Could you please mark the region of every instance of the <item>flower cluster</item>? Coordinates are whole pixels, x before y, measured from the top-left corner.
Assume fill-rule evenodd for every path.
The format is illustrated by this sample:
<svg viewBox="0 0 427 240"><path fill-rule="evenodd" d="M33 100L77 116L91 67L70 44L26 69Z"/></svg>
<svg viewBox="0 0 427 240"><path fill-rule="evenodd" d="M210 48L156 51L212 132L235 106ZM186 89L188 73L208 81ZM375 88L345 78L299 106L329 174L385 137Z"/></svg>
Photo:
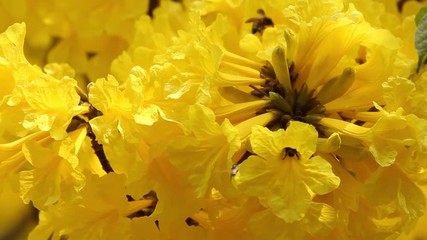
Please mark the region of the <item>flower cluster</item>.
<svg viewBox="0 0 427 240"><path fill-rule="evenodd" d="M0 36L0 195L14 188L23 203L33 205L38 211L38 222L27 238L31 240L46 239L222 239L395 239L412 229L424 214L426 199L422 189L427 180L427 73L421 51L415 47L415 34L421 35L415 17L424 4L418 1L362 0L309 0L287 1L274 0L92 1L67 1L53 0L36 2L27 0L3 10L5 30Z"/></svg>

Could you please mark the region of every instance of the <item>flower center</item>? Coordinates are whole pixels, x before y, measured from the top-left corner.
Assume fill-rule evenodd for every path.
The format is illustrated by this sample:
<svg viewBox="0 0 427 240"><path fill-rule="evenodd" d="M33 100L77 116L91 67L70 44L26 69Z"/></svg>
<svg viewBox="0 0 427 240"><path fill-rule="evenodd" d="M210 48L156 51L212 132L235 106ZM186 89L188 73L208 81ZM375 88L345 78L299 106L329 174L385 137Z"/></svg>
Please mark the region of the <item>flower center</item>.
<svg viewBox="0 0 427 240"><path fill-rule="evenodd" d="M266 106L258 110L257 114L272 112L278 116L273 121L269 123L267 127L271 129L286 128L290 120L295 120L311 124L316 127L316 128L320 135L323 131L322 127L319 123L319 120L323 117L326 110L324 106L318 101L314 95L314 90L308 89L306 84L303 84L300 89L296 89L293 84L299 75L293 71L294 66L292 63L289 69L284 70L289 72L289 77L291 89L287 89L284 85L280 83L276 75L276 72L273 66L270 62L266 62L260 71L260 75L266 82L258 87L251 85L249 86L254 89L250 94L262 99L269 99L270 101ZM278 70L283 72L283 69Z"/></svg>

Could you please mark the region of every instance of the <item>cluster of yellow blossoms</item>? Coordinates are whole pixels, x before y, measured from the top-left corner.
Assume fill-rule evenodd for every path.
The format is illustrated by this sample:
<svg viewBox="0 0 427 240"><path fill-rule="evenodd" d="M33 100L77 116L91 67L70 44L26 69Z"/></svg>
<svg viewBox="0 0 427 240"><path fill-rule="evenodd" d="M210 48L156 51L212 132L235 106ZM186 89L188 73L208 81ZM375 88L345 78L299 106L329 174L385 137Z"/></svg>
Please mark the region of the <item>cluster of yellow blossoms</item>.
<svg viewBox="0 0 427 240"><path fill-rule="evenodd" d="M4 31L0 36L0 197L16 192L25 205L31 203L38 212L38 222L28 235L29 240L88 239L243 240L320 239L395 239L410 231L424 214L426 199L423 189L427 182L427 70L415 46L415 35L427 42L427 33L417 29L415 17L423 5L422 1L362 0L255 0L69 1L55 0L41 1L2 1L0 25Z"/></svg>

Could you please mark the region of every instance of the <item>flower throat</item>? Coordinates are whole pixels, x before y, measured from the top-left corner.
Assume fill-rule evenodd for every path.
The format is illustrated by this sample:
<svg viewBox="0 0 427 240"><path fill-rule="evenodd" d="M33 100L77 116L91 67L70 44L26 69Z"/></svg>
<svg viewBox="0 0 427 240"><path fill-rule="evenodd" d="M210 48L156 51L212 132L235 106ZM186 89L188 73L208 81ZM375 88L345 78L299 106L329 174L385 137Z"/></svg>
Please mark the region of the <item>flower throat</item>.
<svg viewBox="0 0 427 240"><path fill-rule="evenodd" d="M250 94L262 99L269 99L270 101L265 107L258 109L257 114L262 114L268 112L273 112L278 116L266 126L273 130L280 128L286 129L290 120L293 120L312 124L321 135L323 131L322 127L318 122L324 115L326 109L314 96L314 90L308 89L306 83L299 89L294 88L294 84L298 78L298 74L294 70L294 64L293 62L288 65L288 60L284 49L278 46L273 53L272 59L272 63L266 61L265 65L260 70L260 77L266 81L258 87L253 85L249 85L253 90ZM267 17L261 8L257 11L262 17L258 19L252 18L245 22L253 22L252 33L262 35L263 31L266 27L270 27L274 26L273 21Z"/></svg>

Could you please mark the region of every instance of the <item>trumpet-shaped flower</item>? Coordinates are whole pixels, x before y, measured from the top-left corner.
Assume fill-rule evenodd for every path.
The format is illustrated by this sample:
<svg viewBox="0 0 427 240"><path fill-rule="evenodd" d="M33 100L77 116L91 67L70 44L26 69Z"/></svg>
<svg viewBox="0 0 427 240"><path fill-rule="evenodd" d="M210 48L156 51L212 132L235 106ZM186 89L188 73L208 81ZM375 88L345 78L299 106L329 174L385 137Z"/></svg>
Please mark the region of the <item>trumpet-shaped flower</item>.
<svg viewBox="0 0 427 240"><path fill-rule="evenodd" d="M139 183L140 186L144 187L148 185L156 194L158 201L153 212L150 216L157 220L162 233L173 238L190 238L199 239L203 238L205 228L196 228L186 223L191 216L199 211L203 206L203 199L198 198L194 190L194 183L190 182L187 176L179 169L174 166L168 158L161 153L157 156L153 156L146 171L142 173Z"/></svg>
<svg viewBox="0 0 427 240"><path fill-rule="evenodd" d="M63 139L66 135L66 130L73 116L87 112L87 107L79 105L80 98L75 91L76 81L69 78L64 78L60 80L48 79L39 78L38 80L27 83L28 84L23 83L18 87L16 89L18 93L23 99L23 101L15 101L14 95L8 103L11 106L21 107L23 109L25 116L22 123L25 128L29 130L38 129L42 131L49 131L54 139Z"/></svg>
<svg viewBox="0 0 427 240"><path fill-rule="evenodd" d="M389 211L384 213L385 217L400 219L399 223L401 228L404 228L415 222L423 214L425 202L424 196L421 190L406 176L400 171L394 167L387 168L379 168L367 181L365 186L366 196L368 201L375 206L382 205Z"/></svg>
<svg viewBox="0 0 427 240"><path fill-rule="evenodd" d="M181 125L178 120L182 118L182 112L186 112L187 106L177 101L171 101L164 98L164 90L159 87L159 83L153 80L145 70L137 66L132 69L124 85L119 86L118 81L111 75L106 79L98 79L89 89L89 99L95 108L101 112L103 116L97 116L90 121L92 128L102 143L109 143L118 137L124 139L128 142L138 142L141 137L145 135L143 129L154 124L161 119ZM156 70L153 70L149 73L155 75ZM149 141L146 137L145 141Z"/></svg>
<svg viewBox="0 0 427 240"><path fill-rule="evenodd" d="M128 139L128 141L133 141L138 133L137 124L133 121L131 100L127 98L123 92L118 88L119 84L112 75L105 79L98 79L89 89L89 99L93 106L102 113L102 116L95 117L91 121L91 127L101 143L108 143L118 137Z"/></svg>
<svg viewBox="0 0 427 240"><path fill-rule="evenodd" d="M240 147L240 140L238 136L237 131L226 119L220 126L215 120L214 113L209 109L200 105L196 105L189 108L189 129L192 135L177 137L170 145L169 151L171 162L188 176L189 180L195 187L195 192L198 197L203 197L210 193L212 188L216 188L224 195L230 195L232 191L229 168L232 164L231 160L233 155Z"/></svg>
<svg viewBox="0 0 427 240"><path fill-rule="evenodd" d="M129 47L116 59L112 62L111 73L118 79L123 81L127 78L130 71L134 66L139 66L145 69L149 69L153 63L154 59L157 54L161 54L167 47L171 45L178 36L178 31L189 28L187 27L189 11L186 11L185 4L179 3L172 1L162 1L153 13L153 19L146 15L142 15L135 23L135 33Z"/></svg>
<svg viewBox="0 0 427 240"><path fill-rule="evenodd" d="M427 114L427 110L423 106L427 105L427 100L425 97L425 89L427 86L427 74L423 73L419 78L412 81L406 78L400 77L391 77L385 82L383 84L384 99L387 103L385 109L389 111L397 111L397 109L402 108L405 114L414 114L426 120Z"/></svg>
<svg viewBox="0 0 427 240"><path fill-rule="evenodd" d="M109 174L100 178L96 176L87 176L86 185L81 194L82 198L74 200L77 201L63 206L63 215L68 217L62 218L58 225L63 229L63 233L68 235L72 238L84 238L89 239L95 237L109 237L114 238L114 231L117 235L119 232L126 233L129 224L129 220L125 218L127 207L128 205L124 191L124 177L119 175ZM87 231L85 227L88 222L92 222L92 231ZM84 216L85 221L77 221ZM70 225L73 221L75 223Z"/></svg>
<svg viewBox="0 0 427 240"><path fill-rule="evenodd" d="M81 172L77 170L78 160L74 153L74 144L70 139L66 139L53 146L53 149L46 148L35 142L27 142L23 147L23 152L26 158L35 169L20 171L20 183L21 197L26 204L31 200L36 207L43 210L45 207L56 203L62 199L67 200L73 199L76 195L83 187L85 183L85 178Z"/></svg>
<svg viewBox="0 0 427 240"><path fill-rule="evenodd" d="M130 223L130 219L125 218L127 213L128 205L125 194L124 185L124 176L115 174L108 174L100 178L95 175L86 175L86 185L80 192L81 197L68 201L59 203L47 213L44 214L44 222L32 232L32 237L39 240L41 236L53 234L53 236L62 237L66 236L70 239L88 239L99 238L110 239L125 238L129 231ZM88 223L92 226L90 232L86 227Z"/></svg>
<svg viewBox="0 0 427 240"><path fill-rule="evenodd" d="M332 171L331 166L327 161L318 156L312 156L316 149L316 144L317 133L313 126L298 122L291 122L286 131L280 130L274 132L262 127L254 127L250 138L251 148L256 155L251 156L242 163L239 168L240 174L238 178L238 187L244 192L250 195L258 197L261 203L265 206L271 208L272 212L286 222L290 223L303 219L311 204L314 196L326 194L332 191L338 187L340 180Z"/></svg>
<svg viewBox="0 0 427 240"><path fill-rule="evenodd" d="M45 142L46 140L50 139L48 133L42 132L36 132L18 140L11 142L0 144L0 177L1 181L0 186L0 190L2 189L3 183L7 183L6 179L10 176L21 170L25 167L27 167L27 162L22 151L24 144L29 141Z"/></svg>
<svg viewBox="0 0 427 240"><path fill-rule="evenodd" d="M13 114L14 117L4 121L7 125L22 124L22 127L28 131L33 131L38 130L45 131L49 131L52 137L59 140L66 137L66 129L70 123L73 116L87 112L87 107L79 105L80 98L75 89L77 82L69 77L65 76L60 79L57 79L50 75L42 72L37 66L33 66L29 64L22 53L23 47L23 41L25 34L25 24L15 24L8 29L1 37L1 41L3 50L2 57L4 66L3 70L9 72L8 79L4 80L15 84L8 93L3 93L3 100L1 104L2 114L2 118L5 118L4 114L10 111L15 111L19 114ZM18 48L21 50L15 51L6 48Z"/></svg>

